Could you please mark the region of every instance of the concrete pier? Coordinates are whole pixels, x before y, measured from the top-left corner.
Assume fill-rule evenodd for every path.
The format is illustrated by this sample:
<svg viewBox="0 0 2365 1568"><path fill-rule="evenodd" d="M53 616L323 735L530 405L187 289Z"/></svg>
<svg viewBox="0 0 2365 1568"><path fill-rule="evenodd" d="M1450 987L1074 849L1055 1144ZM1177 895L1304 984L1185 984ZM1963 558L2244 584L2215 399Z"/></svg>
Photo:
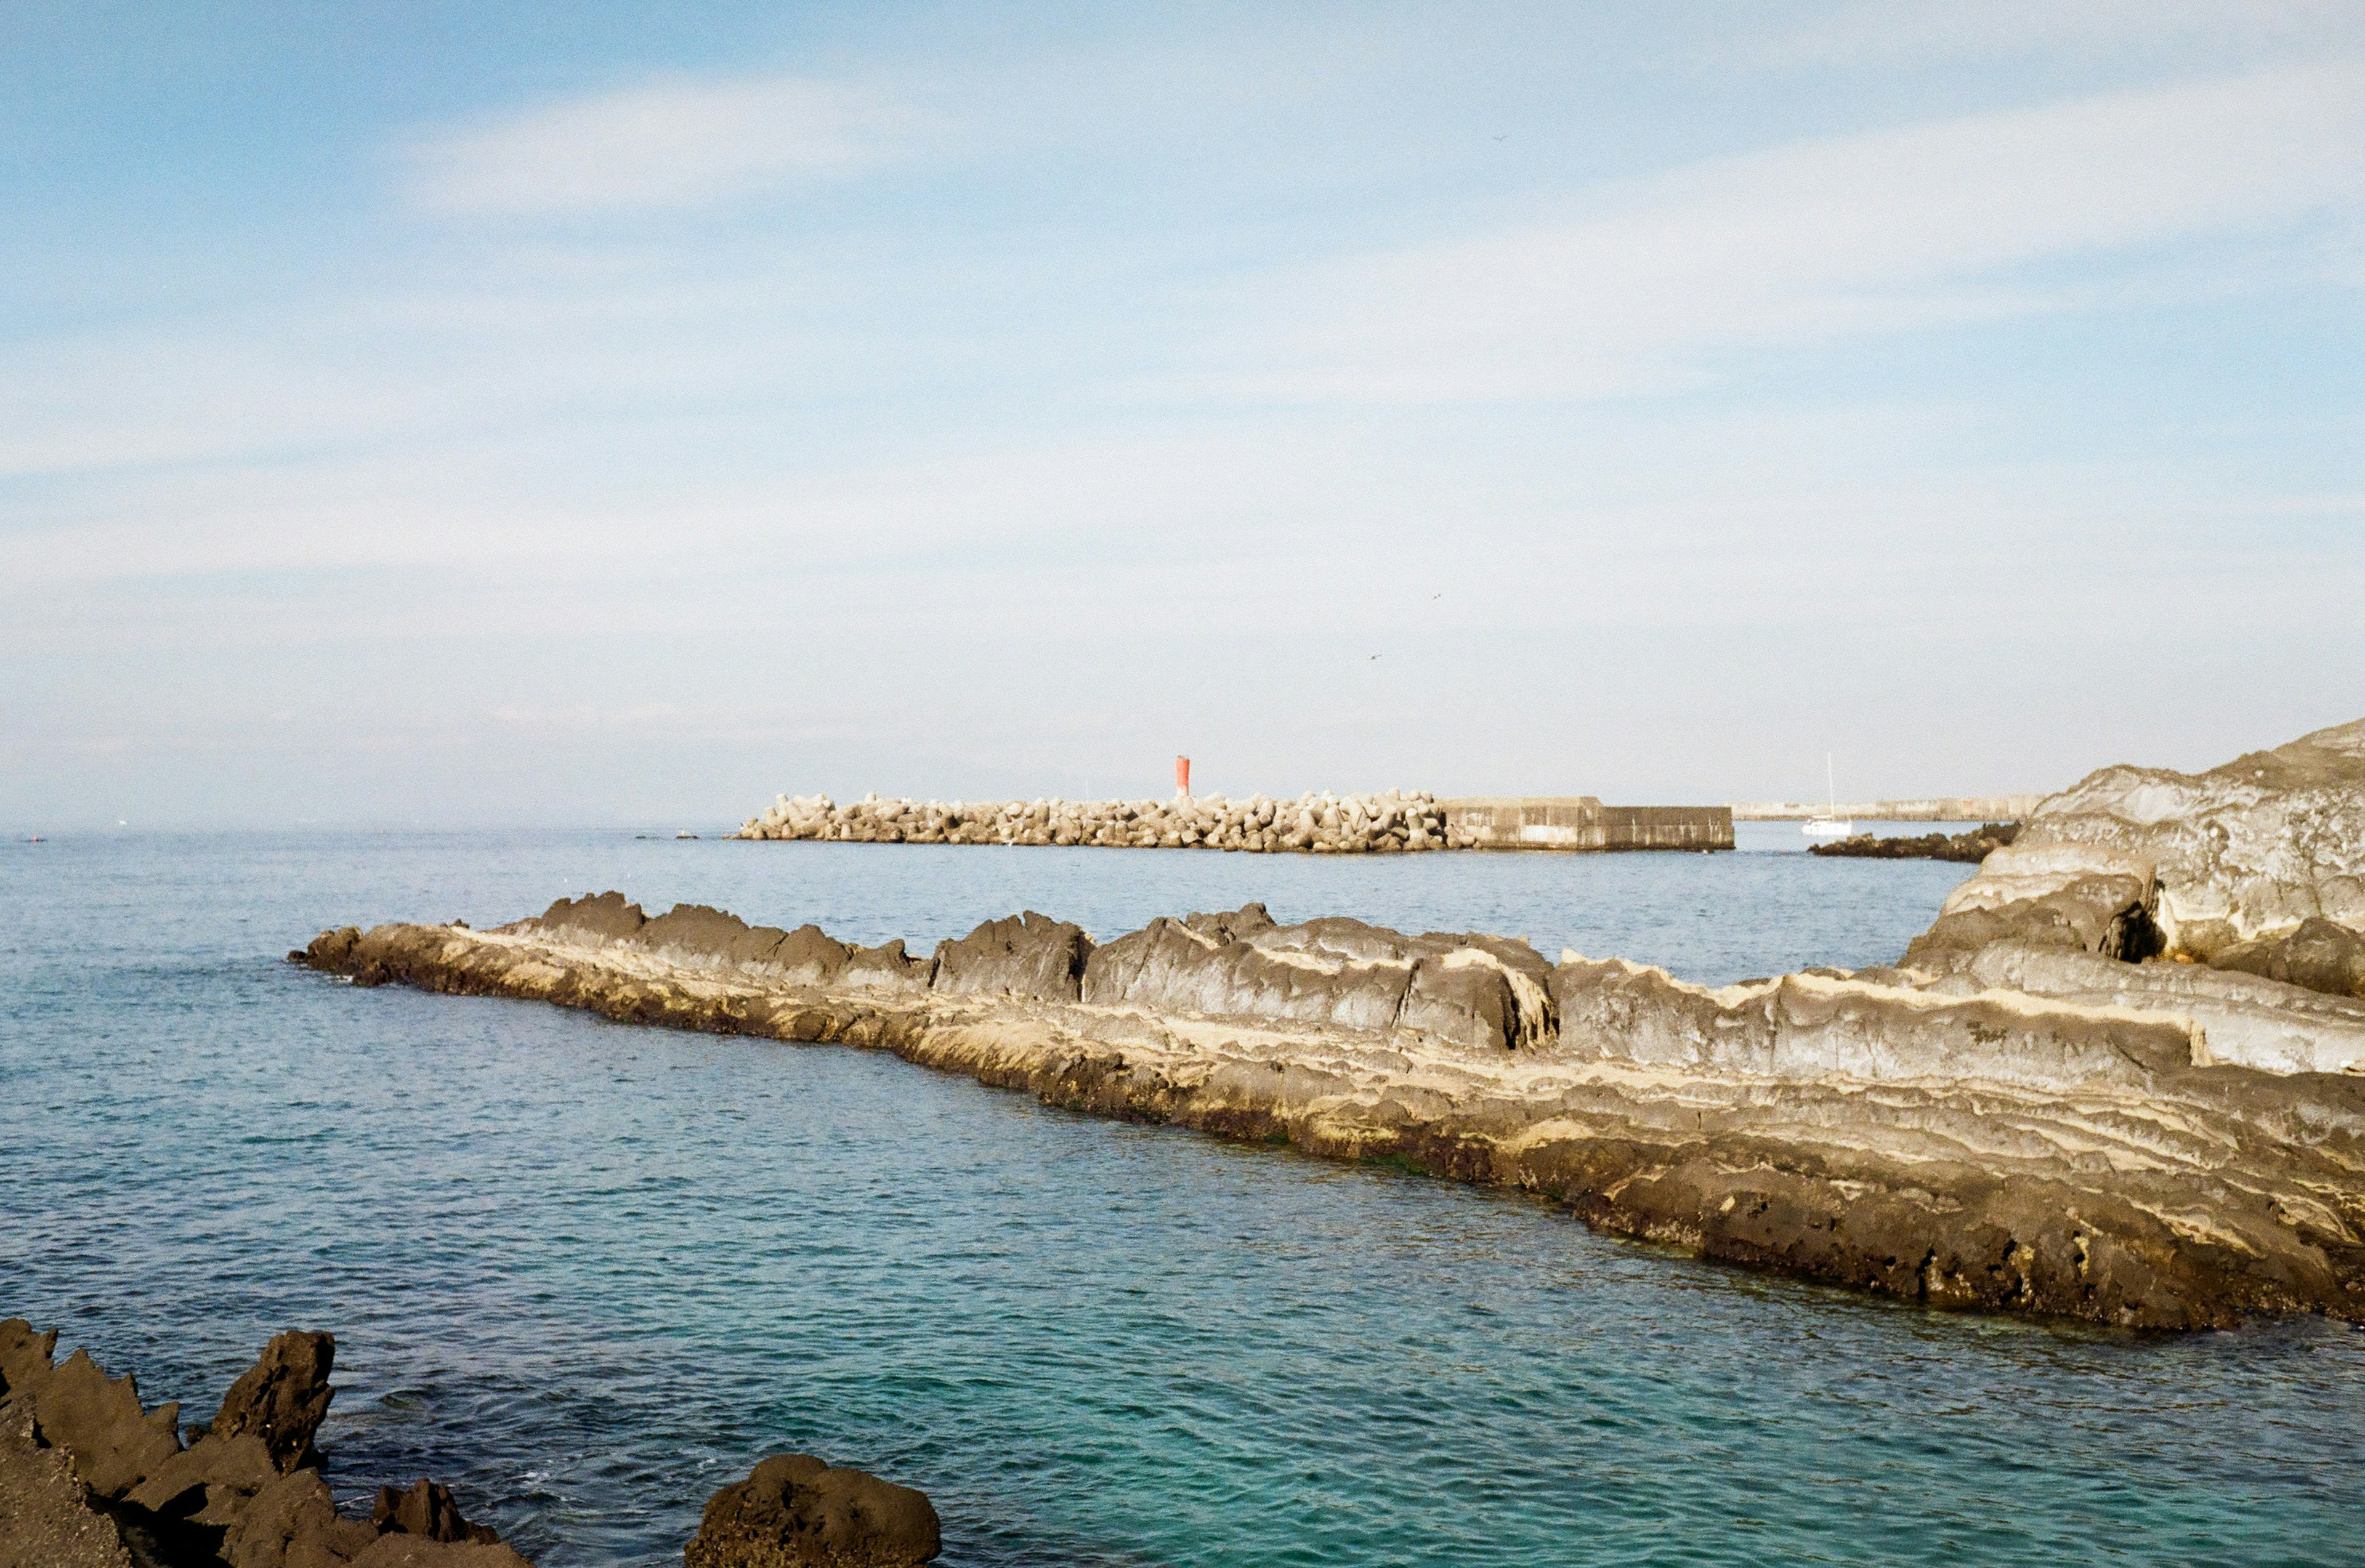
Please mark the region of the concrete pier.
<svg viewBox="0 0 2365 1568"><path fill-rule="evenodd" d="M1449 829L1478 849L1632 850L1729 850L1734 848L1733 812L1730 807L1612 807L1589 797L1463 798L1440 801Z"/></svg>

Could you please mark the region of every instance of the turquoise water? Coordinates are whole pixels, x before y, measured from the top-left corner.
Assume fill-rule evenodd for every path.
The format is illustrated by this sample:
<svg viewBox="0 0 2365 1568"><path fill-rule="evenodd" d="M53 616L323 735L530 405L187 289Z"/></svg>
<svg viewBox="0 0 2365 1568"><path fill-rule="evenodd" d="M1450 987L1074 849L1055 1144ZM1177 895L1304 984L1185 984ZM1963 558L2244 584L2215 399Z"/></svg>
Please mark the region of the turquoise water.
<svg viewBox="0 0 2365 1568"><path fill-rule="evenodd" d="M325 924L402 917L490 923L604 886L915 945L1027 904L1113 934L1153 913L1264 898L1283 918L1345 912L1399 925L1489 929L1660 961L1702 980L1893 957L1965 868L1737 856L1327 858L637 841L613 834L85 837L0 847L0 1313L31 1316L199 1416L269 1333L295 1323L338 1332L342 1391L323 1439L342 1494L434 1473L544 1565L676 1562L705 1496L768 1450L802 1448L925 1488L944 1514L951 1564L2340 1562L2365 1561L2365 1334L2314 1320L2161 1341L1910 1310L1597 1238L1542 1204L1171 1131L1093 1121L866 1053L640 1031L531 1004L353 990L277 961ZM1749 840L1788 849L1797 834L1776 823Z"/></svg>

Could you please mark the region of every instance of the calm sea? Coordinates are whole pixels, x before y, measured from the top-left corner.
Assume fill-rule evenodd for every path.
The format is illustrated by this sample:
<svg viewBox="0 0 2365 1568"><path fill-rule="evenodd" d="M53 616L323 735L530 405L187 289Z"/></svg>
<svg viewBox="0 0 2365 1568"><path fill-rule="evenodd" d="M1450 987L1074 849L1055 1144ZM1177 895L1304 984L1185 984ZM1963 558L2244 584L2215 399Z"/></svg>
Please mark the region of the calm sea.
<svg viewBox="0 0 2365 1568"><path fill-rule="evenodd" d="M0 846L0 1309L34 1319L197 1417L277 1328L334 1329L342 1389L321 1440L342 1495L434 1474L544 1566L676 1562L707 1495L770 1450L802 1449L926 1489L946 1518L948 1564L2326 1563L2365 1562L2365 1334L2315 1320L2162 1341L1911 1310L1597 1238L1540 1202L1067 1114L877 1055L636 1030L532 1004L350 989L278 960L328 924L517 917L562 894L619 887L656 909L678 899L916 947L1026 906L1113 935L1157 914L1265 901L1281 919L1343 913L1412 929L1477 929L1657 962L1703 981L1893 958L1967 868L1808 859L1794 824L1743 825L1743 852L1721 856L1317 857L644 841L625 834L88 836Z"/></svg>

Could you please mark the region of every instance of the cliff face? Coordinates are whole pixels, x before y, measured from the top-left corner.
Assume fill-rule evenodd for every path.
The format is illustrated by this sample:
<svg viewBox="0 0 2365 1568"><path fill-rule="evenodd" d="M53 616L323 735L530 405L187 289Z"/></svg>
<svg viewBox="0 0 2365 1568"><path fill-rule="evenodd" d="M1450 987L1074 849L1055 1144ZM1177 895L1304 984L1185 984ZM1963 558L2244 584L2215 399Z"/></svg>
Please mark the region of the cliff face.
<svg viewBox="0 0 2365 1568"><path fill-rule="evenodd" d="M499 932L404 924L325 933L296 958L361 983L544 1000L628 1022L875 1048L1078 1108L1545 1192L1598 1228L1924 1303L2048 1314L2149 1328L2223 1325L2249 1311L2323 1311L2365 1321L2365 1080L2214 1066L2188 1019L2000 992L1962 997L1821 972L1709 991L1620 960L1547 963L1522 945L1496 938L1406 935L1345 920L1280 926L1260 909L1178 918L1090 948L1076 928L1034 915L988 924L890 987L848 982L853 958L818 981L778 960L797 937L698 910L646 920L619 897L571 902Z"/></svg>

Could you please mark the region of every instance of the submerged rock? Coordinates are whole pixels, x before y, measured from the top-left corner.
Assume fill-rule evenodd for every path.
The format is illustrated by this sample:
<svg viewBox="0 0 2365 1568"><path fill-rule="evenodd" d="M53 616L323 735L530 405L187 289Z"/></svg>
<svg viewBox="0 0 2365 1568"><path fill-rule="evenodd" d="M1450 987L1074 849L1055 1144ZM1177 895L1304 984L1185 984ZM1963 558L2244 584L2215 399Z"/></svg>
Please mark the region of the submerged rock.
<svg viewBox="0 0 2365 1568"><path fill-rule="evenodd" d="M772 1455L757 1463L748 1479L720 1489L706 1506L698 1534L684 1551L685 1568L914 1568L936 1558L942 1550L938 1517L925 1495L855 1469L832 1467L810 1454Z"/></svg>

